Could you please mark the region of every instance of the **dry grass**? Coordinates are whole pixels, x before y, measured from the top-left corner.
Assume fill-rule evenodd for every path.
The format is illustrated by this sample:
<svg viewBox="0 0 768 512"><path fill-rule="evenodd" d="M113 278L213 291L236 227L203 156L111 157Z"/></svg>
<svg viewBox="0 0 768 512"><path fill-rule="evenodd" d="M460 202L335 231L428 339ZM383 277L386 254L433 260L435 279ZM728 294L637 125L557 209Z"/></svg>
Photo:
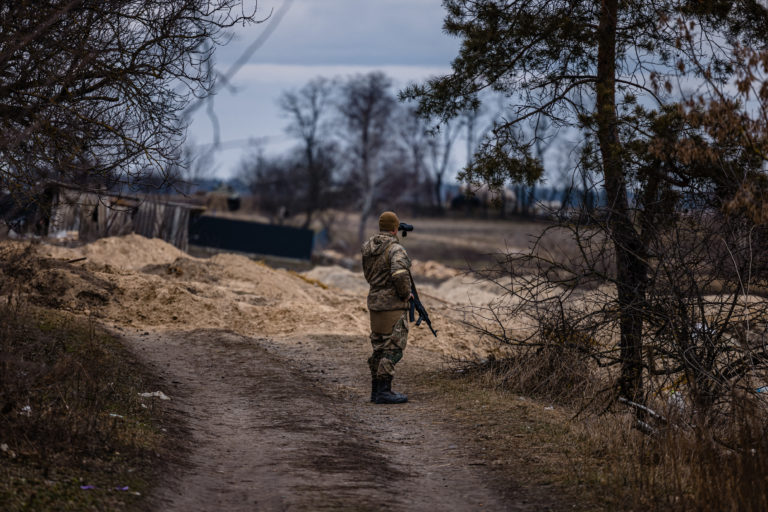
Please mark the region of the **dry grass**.
<svg viewBox="0 0 768 512"><path fill-rule="evenodd" d="M556 405L543 400L536 400L496 387L489 386L489 381L477 374L467 375L450 371L424 377L424 385L439 390L445 414L457 426L469 448L479 458L469 463L485 466L489 469L493 485L511 502L532 504L531 510L619 510L631 508L626 506L627 498L622 489L612 483L612 475L606 465L606 453L596 448L589 432L581 419L573 420L574 412L571 408ZM627 436L637 435L633 430L627 429Z"/></svg>
<svg viewBox="0 0 768 512"><path fill-rule="evenodd" d="M521 347L516 350L509 350L507 355L501 358L490 357L486 360L461 363L456 371L471 377L488 386L533 398L542 399L554 403L570 405L593 395L606 384L597 378L590 360L577 350L563 345L547 344L539 347Z"/></svg>
<svg viewBox="0 0 768 512"><path fill-rule="evenodd" d="M149 484L165 438L157 423L163 411L150 400L142 399L137 394L152 388L152 381L136 361L129 356L119 342L96 327L92 321L58 312L30 307L20 300L4 300L0 312L0 485L0 500L3 510L115 510L138 505Z"/></svg>
<svg viewBox="0 0 768 512"><path fill-rule="evenodd" d="M606 474L610 476L605 482L607 491L623 493L627 509L671 511L706 510L731 511L768 511L768 441L766 437L764 412L745 411L731 423L718 426L698 424L684 428L680 426L668 428L653 436L642 435L636 432L627 436L627 427L632 424L628 415L623 415L623 421L613 421L618 415L611 414L585 421L584 425L590 426L584 439L594 452L604 454Z"/></svg>
<svg viewBox="0 0 768 512"><path fill-rule="evenodd" d="M460 364L433 383L446 390L446 399L457 406L452 412L489 463L500 466L501 482L523 482L537 486L556 485L567 506L592 510L728 510L768 511L768 400L750 393L725 398L710 406L689 398L686 410L668 401L665 391L646 398L669 420L669 425L655 425L655 435L641 434L634 414L616 401L615 375L595 362L610 363L615 348L612 330L604 328L616 320L611 309L599 309L614 298L602 291L589 297L606 319L602 326L607 339L597 340L595 324L571 325L566 321L552 322L541 302L537 302L532 319L541 326L536 336L528 340L532 345L504 352L504 358ZM567 231L552 229L542 240L543 261L559 271L558 262L574 257L572 245L557 243L567 238ZM543 270L552 281L565 280L569 274L555 274L547 265L536 267L537 259L511 258L507 263L514 271ZM585 293L566 293L560 311L569 311ZM506 304L501 304L498 317L517 327L512 314L504 317ZM693 388L679 382L677 392L693 398ZM609 258L600 261L599 274L606 274L612 266ZM764 385L764 380L746 381L739 384L746 389ZM579 282L578 292L594 289L590 282ZM656 381L648 380L646 390L662 389ZM576 318L589 319L588 312L580 311ZM532 301L544 295L532 293ZM698 403L699 410L693 410L692 402ZM669 317L677 321L675 309ZM499 275L506 278L504 267Z"/></svg>
<svg viewBox="0 0 768 512"><path fill-rule="evenodd" d="M635 417L630 411L608 401L611 393L606 393L585 410L584 406L602 390L610 389L610 383L600 379L579 354L546 347L538 350L520 350L520 357L463 365L431 378L430 384L443 390L447 401L456 409L449 412L467 432L466 436L498 474L498 485L511 488L521 483L534 489L553 485L561 498L559 507L586 510L634 510L685 511L691 510L768 511L768 409L764 400L741 396L732 398L730 415L717 418L699 416L696 421L672 405L660 411L669 419L669 426L658 428L656 435L646 435L635 429Z"/></svg>

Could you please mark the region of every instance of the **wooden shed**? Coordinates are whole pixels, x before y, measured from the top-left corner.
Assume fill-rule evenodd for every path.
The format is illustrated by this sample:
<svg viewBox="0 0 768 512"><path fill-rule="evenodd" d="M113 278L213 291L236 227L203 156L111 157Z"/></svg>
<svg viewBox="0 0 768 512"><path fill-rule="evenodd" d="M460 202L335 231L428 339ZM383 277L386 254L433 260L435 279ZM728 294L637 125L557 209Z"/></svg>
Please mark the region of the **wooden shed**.
<svg viewBox="0 0 768 512"><path fill-rule="evenodd" d="M79 240L90 241L100 238L134 233L150 238L160 238L185 251L188 249L188 237L190 216L201 213L205 208L193 205L165 201L160 197L149 195L141 196L119 196L82 190L62 183L52 183L46 189L46 196L50 202L47 235L54 235L61 232L77 231Z"/></svg>

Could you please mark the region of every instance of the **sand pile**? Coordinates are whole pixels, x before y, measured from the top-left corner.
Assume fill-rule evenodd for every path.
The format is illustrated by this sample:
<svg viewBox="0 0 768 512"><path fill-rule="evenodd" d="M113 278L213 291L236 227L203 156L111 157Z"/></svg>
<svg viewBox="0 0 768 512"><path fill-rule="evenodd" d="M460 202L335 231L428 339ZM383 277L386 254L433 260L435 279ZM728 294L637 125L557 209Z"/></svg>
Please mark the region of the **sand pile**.
<svg viewBox="0 0 768 512"><path fill-rule="evenodd" d="M425 325L418 327L412 324L408 342L413 345L426 347L452 357L461 358L486 356L490 352L494 352L499 348L495 342L488 340L479 340L479 335L464 322L470 319L464 308L470 306L482 307L498 299L503 290L497 286L470 276L460 274L455 270L432 261L421 263L413 262L418 274L414 273L414 277L418 282L421 277L452 276L437 285L417 283L420 295L429 312L433 325L439 332L439 338L434 338ZM302 274L308 278L317 280L350 296L352 303L363 304L369 288L361 272L355 272L336 265L318 266ZM365 324L362 332L367 333Z"/></svg>
<svg viewBox="0 0 768 512"><path fill-rule="evenodd" d="M0 295L21 294L29 298L32 303L42 306L79 312L90 313L92 307L102 306L110 301L112 295L119 292L113 284L82 267L70 264L65 260L44 257L40 256L40 245L4 244L0 252Z"/></svg>
<svg viewBox="0 0 768 512"><path fill-rule="evenodd" d="M220 281L223 276L222 268L206 260L202 260L186 257L180 257L169 263L155 264L147 265L141 268L141 272L146 274L165 275L172 276L187 281L194 281L202 283L216 283Z"/></svg>
<svg viewBox="0 0 768 512"><path fill-rule="evenodd" d="M190 330L202 328L228 329L247 336L292 337L327 335L359 336L364 343L369 333L368 313L365 307L366 286L361 274L338 267L316 269L305 276L273 268L239 255L220 254L208 259L192 258L163 241L131 235L105 239L77 248L67 248L26 244L0 244L0 278L17 283L18 289L34 303L94 316L107 323L138 331L151 330ZM412 327L409 343L455 357L484 355L491 346L477 342L477 336L466 328L451 307L429 298L430 316L440 333L440 338L434 338L426 327ZM325 289L314 284L311 279L327 280L340 287Z"/></svg>
<svg viewBox="0 0 768 512"><path fill-rule="evenodd" d="M363 295L368 293L369 286L361 272L354 272L338 265L330 266L318 266L309 271L302 273L308 278L317 280L325 284L356 295Z"/></svg>
<svg viewBox="0 0 768 512"><path fill-rule="evenodd" d="M149 239L138 235L133 234L124 236L104 238L78 248L67 248L55 246L40 245L41 254L60 259L72 259L86 257L88 262L99 265L107 265L119 269L138 270L145 266L171 263L177 258L187 256L182 251L160 239Z"/></svg>
<svg viewBox="0 0 768 512"><path fill-rule="evenodd" d="M22 265L18 263L19 258L10 254L10 246L4 243L8 273L27 276L22 284L23 292L35 303L88 314L138 328L170 329L207 327L228 328L250 335L269 335L296 331L306 325L314 325L322 332L335 330L339 314L336 295L311 284L288 272L271 268L242 256L223 254L207 259L192 258L162 240L131 235L104 239L78 248L67 248L42 245L25 245L26 256ZM354 327L363 330L365 321L355 321ZM9 266L11 260L18 261L13 267ZM287 324L283 318L293 318Z"/></svg>
<svg viewBox="0 0 768 512"><path fill-rule="evenodd" d="M317 265L326 266L330 266L337 265L346 268L356 270L361 268L361 256L358 252L354 257L349 257L337 251L329 249L325 249L318 252L313 253L313 260Z"/></svg>
<svg viewBox="0 0 768 512"><path fill-rule="evenodd" d="M494 284L470 275L462 275L455 270L435 262L429 261L421 264L414 263L414 268L420 273L414 272L414 278L417 282L417 288L422 295L428 295L455 305L462 305L485 306L503 294L504 290ZM354 295L363 296L368 292L369 287L363 276L362 272L354 272L339 266L319 266L303 274L308 278L315 279L329 286L334 287ZM419 281L421 276L434 278L447 275L451 276L438 284L427 284Z"/></svg>
<svg viewBox="0 0 768 512"><path fill-rule="evenodd" d="M504 294L504 290L498 286L485 280L472 275L457 275L445 281L436 287L431 287L427 285L423 286L424 290L447 302L459 305L485 306Z"/></svg>
<svg viewBox="0 0 768 512"><path fill-rule="evenodd" d="M462 272L431 260L423 261L413 260L411 269L413 276L422 277L432 280L444 280L449 279L458 275Z"/></svg>

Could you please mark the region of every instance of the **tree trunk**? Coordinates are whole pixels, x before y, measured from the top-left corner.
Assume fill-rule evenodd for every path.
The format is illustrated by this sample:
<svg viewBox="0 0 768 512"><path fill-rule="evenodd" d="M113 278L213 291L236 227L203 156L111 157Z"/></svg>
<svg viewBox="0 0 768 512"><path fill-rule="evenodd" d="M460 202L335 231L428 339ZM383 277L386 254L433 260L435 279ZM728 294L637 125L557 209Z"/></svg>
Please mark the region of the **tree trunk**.
<svg viewBox="0 0 768 512"><path fill-rule="evenodd" d="M372 178L369 174L368 176L366 190L365 189L361 211L361 216L358 228L358 244L360 247L365 239L365 232L367 220L371 215L374 206L375 196L375 191L373 187Z"/></svg>
<svg viewBox="0 0 768 512"><path fill-rule="evenodd" d="M365 239L365 229L367 221L370 215L370 207L365 207L361 213L360 222L358 228L358 245L362 246L362 244Z"/></svg>
<svg viewBox="0 0 768 512"><path fill-rule="evenodd" d="M361 144L362 150L361 155L362 175L364 187L360 221L358 229L358 246L362 245L365 235L366 223L373 207L375 191L374 189L375 181L371 167L371 156L369 152L369 140L368 127L366 123L362 131Z"/></svg>
<svg viewBox="0 0 768 512"><path fill-rule="evenodd" d="M647 268L642 256L642 243L630 216L618 128L615 99L616 43L618 0L603 0L601 10L598 31L598 52L596 98L596 111L598 132L609 214L609 231L615 247L620 331L620 347L621 369L619 388L621 396L634 401L642 400L642 346L643 310L647 281Z"/></svg>
<svg viewBox="0 0 768 512"><path fill-rule="evenodd" d="M314 144L311 140L307 140L305 149L306 157L308 188L308 192L305 203L305 212L306 218L301 228L307 229L310 227L312 216L317 207L320 186L313 156L314 154Z"/></svg>
<svg viewBox="0 0 768 512"><path fill-rule="evenodd" d="M304 229L309 229L311 224L313 211L312 209L307 208L305 212L306 217L304 221L301 226Z"/></svg>
<svg viewBox="0 0 768 512"><path fill-rule="evenodd" d="M582 209L583 207L582 215L586 215L587 217L591 217L593 210L592 200L591 196L591 192L588 187L587 175L586 171L581 171L582 191Z"/></svg>
<svg viewBox="0 0 768 512"><path fill-rule="evenodd" d="M435 188L436 211L438 215L442 215L443 211L442 198L442 177L443 179L442 173L438 173L436 177Z"/></svg>
<svg viewBox="0 0 768 512"><path fill-rule="evenodd" d="M527 195L527 217L535 217L535 211L534 207L536 202L536 185L534 184L529 187Z"/></svg>

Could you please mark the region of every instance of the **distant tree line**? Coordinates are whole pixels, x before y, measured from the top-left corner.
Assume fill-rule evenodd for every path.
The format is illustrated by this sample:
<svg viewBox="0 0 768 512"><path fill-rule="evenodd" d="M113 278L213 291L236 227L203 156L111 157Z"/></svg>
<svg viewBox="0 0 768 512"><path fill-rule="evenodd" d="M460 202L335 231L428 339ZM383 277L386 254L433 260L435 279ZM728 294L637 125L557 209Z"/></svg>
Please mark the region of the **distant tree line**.
<svg viewBox="0 0 768 512"><path fill-rule="evenodd" d="M353 208L361 213L359 232L361 238L367 220L382 207L397 208L406 206L417 213L442 214L448 200L445 192L447 179L458 170L452 158L459 138L463 136L472 148L476 143L482 113L469 109L457 119L440 124L417 114L414 106L398 101L392 79L380 71L341 79L315 78L299 89L283 92L279 104L288 121L286 131L298 142L293 149L279 156L266 156L262 150L243 160L238 177L248 184L260 209L276 218L282 215L301 216L303 225L307 226L326 210L333 208Z"/></svg>

